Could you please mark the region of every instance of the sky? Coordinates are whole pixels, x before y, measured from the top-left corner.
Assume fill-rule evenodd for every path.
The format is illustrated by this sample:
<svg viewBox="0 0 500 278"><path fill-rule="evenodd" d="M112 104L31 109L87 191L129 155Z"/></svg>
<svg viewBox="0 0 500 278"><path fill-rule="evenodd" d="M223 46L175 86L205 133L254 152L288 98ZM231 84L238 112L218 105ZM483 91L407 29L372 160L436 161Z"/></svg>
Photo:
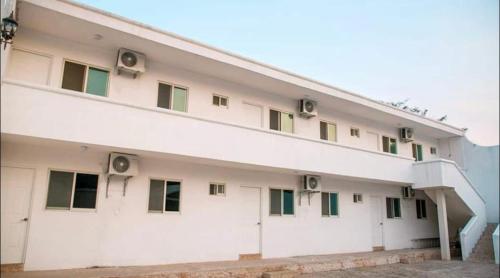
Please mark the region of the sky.
<svg viewBox="0 0 500 278"><path fill-rule="evenodd" d="M249 1L225 0L171 0L167 1L155 0L130 1L116 0L77 0L83 3L192 39L356 93L378 100L387 101L402 101L409 98L407 105L429 110L427 116L435 119L447 115L446 123L462 128L468 128L467 138L480 145L497 145L499 141L499 0L493 0L390 0L327 0L323 1L283 0Z"/></svg>

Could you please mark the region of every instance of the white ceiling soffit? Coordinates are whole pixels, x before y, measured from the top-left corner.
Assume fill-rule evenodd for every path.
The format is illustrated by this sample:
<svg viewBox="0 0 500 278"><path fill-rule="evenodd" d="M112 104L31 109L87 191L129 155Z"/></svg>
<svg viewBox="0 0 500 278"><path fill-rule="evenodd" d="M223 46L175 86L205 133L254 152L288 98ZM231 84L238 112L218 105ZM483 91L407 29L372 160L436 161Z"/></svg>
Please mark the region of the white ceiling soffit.
<svg viewBox="0 0 500 278"><path fill-rule="evenodd" d="M392 126L403 126L412 127L419 133L438 138L464 135L464 131L459 128L386 105L362 96L270 66L197 42L118 16L87 6L65 0L52 1L44 0L23 0L18 3L20 28L27 28L74 41L112 51L116 51L123 46L146 54L149 60L157 61L251 87L262 91L297 99L307 96L319 102L321 107L363 117ZM103 36L102 40L93 40L95 33Z"/></svg>

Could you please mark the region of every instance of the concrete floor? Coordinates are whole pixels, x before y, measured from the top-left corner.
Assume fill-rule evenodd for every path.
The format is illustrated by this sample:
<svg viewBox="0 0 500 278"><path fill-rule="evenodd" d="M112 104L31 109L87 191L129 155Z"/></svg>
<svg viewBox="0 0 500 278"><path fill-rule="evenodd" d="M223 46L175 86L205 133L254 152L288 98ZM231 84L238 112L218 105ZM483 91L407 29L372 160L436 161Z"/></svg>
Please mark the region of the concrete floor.
<svg viewBox="0 0 500 278"><path fill-rule="evenodd" d="M336 277L340 278L355 277L424 277L428 278L469 277L487 278L491 277L500 278L499 265L482 263L466 262L454 260L450 261L431 260L415 264L395 264L372 267L353 268L353 269L314 273L301 275L300 278L327 277Z"/></svg>

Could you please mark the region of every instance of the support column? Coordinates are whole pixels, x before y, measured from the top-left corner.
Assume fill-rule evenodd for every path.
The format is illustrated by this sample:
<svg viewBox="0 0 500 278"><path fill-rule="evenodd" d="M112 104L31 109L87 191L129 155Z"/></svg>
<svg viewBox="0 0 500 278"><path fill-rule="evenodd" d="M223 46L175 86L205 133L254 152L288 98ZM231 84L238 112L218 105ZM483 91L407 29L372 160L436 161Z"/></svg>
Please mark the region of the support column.
<svg viewBox="0 0 500 278"><path fill-rule="evenodd" d="M450 260L451 257L450 254L449 238L448 229L447 212L445 195L443 189L437 189L436 192L437 212L438 216L439 230L440 240L441 252L441 256L442 260Z"/></svg>

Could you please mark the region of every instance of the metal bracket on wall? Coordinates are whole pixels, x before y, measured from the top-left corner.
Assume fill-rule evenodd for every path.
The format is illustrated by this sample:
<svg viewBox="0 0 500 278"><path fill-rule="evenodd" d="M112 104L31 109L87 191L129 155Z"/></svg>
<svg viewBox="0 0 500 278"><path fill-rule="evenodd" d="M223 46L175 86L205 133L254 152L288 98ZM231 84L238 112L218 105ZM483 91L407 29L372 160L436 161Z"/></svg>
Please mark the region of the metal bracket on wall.
<svg viewBox="0 0 500 278"><path fill-rule="evenodd" d="M312 194L321 192L319 191L300 191L299 194L300 194L299 199L299 206L301 206L302 195L307 194L308 196L308 204L310 207L311 203L311 198Z"/></svg>
<svg viewBox="0 0 500 278"><path fill-rule="evenodd" d="M125 176L124 183L123 192L123 196L125 196L126 190L127 184L128 186L128 180L133 176L127 176L126 178Z"/></svg>
<svg viewBox="0 0 500 278"><path fill-rule="evenodd" d="M106 188L106 198L108 198L109 185L111 177L113 176L113 174L109 174L107 177Z"/></svg>

